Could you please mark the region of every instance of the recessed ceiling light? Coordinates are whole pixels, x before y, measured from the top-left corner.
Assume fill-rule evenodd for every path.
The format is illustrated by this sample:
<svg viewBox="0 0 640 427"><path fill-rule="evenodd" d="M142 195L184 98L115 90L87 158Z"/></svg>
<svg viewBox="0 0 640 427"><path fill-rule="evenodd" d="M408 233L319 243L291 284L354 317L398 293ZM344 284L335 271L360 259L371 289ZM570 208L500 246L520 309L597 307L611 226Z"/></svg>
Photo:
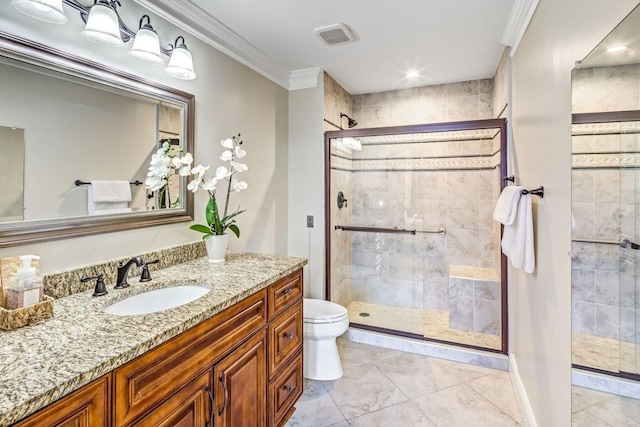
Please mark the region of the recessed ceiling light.
<svg viewBox="0 0 640 427"><path fill-rule="evenodd" d="M627 46L625 45L617 45L609 48L607 50L608 53L618 53L627 50Z"/></svg>
<svg viewBox="0 0 640 427"><path fill-rule="evenodd" d="M420 74L418 70L410 70L405 73L405 78L410 79L414 79L420 76Z"/></svg>

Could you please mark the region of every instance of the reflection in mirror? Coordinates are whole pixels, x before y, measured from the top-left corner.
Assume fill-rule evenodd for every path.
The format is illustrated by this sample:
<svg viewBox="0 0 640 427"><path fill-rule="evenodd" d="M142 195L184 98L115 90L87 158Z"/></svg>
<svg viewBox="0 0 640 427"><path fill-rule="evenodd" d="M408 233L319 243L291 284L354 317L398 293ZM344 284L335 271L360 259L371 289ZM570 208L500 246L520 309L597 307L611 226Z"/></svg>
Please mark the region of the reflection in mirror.
<svg viewBox="0 0 640 427"><path fill-rule="evenodd" d="M14 127L8 127L0 126L0 172L0 202L0 222L15 221L19 221L23 219L23 213L24 199L23 195L24 187L24 159L25 155L24 130Z"/></svg>
<svg viewBox="0 0 640 427"><path fill-rule="evenodd" d="M193 137L193 96L164 87L157 86L76 58L58 56L59 52L48 51L0 33L0 75L3 81L0 103L0 145L2 151L2 204L0 210L0 246L125 229L192 219L192 196L187 194L184 179L176 175L165 188L154 192L133 183L145 181L151 157L167 140L175 150L190 151ZM117 197L107 203L101 200L101 187L91 181L110 181L107 192L117 192ZM76 180L86 184L76 185Z"/></svg>
<svg viewBox="0 0 640 427"><path fill-rule="evenodd" d="M629 398L640 399L640 334L640 276L636 272L640 267L640 221L640 106L640 7L638 7L578 64L572 75L573 124L572 129L572 362L575 369L573 394L574 422L597 421L592 414L606 410L607 400L614 394L623 395L624 399L616 400L615 425L631 425L637 422L625 416L631 408L639 406L639 402ZM620 377L627 381L621 386ZM593 371L603 375L595 377Z"/></svg>

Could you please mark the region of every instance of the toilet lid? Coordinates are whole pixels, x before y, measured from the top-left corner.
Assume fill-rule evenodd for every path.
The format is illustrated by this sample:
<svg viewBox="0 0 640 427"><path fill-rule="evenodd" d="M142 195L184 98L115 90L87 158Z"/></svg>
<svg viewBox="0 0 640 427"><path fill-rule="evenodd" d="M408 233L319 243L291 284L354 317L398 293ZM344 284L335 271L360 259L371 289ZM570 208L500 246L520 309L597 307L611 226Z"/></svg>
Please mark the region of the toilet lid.
<svg viewBox="0 0 640 427"><path fill-rule="evenodd" d="M314 299L304 299L303 304L304 322L311 323L326 323L339 321L347 317L347 309L340 305L329 301Z"/></svg>

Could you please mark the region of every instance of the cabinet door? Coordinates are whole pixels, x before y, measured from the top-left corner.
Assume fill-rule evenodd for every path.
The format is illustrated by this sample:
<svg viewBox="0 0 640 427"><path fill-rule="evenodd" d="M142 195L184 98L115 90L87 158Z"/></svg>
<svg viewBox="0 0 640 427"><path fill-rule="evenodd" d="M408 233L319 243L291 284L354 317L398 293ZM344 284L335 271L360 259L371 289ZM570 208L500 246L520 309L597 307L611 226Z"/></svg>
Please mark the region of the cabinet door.
<svg viewBox="0 0 640 427"><path fill-rule="evenodd" d="M110 393L111 375L108 374L39 411L30 417L18 423L13 427L40 427L44 426L51 427L106 427L110 425L110 403L109 399Z"/></svg>
<svg viewBox="0 0 640 427"><path fill-rule="evenodd" d="M136 427L196 427L211 426L212 412L212 408L211 371L209 370L194 380L164 402L156 407L151 413L135 424Z"/></svg>
<svg viewBox="0 0 640 427"><path fill-rule="evenodd" d="M217 427L253 427L266 426L266 331L262 330L219 362L214 367L215 395L215 412L216 420L213 424Z"/></svg>

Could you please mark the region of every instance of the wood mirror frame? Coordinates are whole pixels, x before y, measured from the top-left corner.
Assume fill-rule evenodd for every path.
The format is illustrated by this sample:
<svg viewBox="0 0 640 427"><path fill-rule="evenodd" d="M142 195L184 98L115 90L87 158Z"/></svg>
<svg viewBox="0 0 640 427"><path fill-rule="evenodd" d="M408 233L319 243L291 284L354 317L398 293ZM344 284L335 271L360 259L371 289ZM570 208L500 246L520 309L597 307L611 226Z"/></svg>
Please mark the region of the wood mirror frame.
<svg viewBox="0 0 640 427"><path fill-rule="evenodd" d="M0 56L74 76L93 82L181 105L184 110L184 150L193 153L195 125L195 99L194 95L152 82L131 74L126 73L11 34L0 31ZM184 199L182 208L136 212L115 215L93 216L83 216L43 220L4 223L0 224L0 248L68 238L78 237L174 223L192 221L194 216L194 202L193 193L186 190L186 182L182 182Z"/></svg>

